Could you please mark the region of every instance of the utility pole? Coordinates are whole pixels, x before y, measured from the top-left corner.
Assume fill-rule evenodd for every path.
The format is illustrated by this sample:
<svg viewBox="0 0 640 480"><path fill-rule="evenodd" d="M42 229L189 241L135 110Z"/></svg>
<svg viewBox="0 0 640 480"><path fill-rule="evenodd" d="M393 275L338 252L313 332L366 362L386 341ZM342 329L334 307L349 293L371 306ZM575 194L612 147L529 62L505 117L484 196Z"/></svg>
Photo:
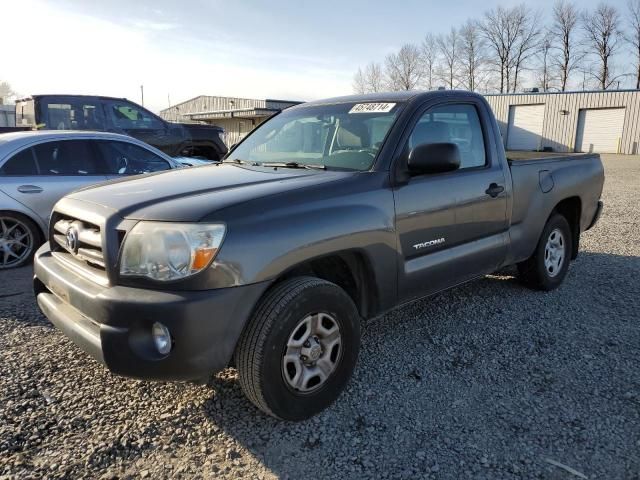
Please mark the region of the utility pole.
<svg viewBox="0 0 640 480"><path fill-rule="evenodd" d="M168 107L171 107L170 96L169 92L167 95Z"/></svg>
<svg viewBox="0 0 640 480"><path fill-rule="evenodd" d="M144 86L142 85L140 85L141 95L141 105L144 106Z"/></svg>

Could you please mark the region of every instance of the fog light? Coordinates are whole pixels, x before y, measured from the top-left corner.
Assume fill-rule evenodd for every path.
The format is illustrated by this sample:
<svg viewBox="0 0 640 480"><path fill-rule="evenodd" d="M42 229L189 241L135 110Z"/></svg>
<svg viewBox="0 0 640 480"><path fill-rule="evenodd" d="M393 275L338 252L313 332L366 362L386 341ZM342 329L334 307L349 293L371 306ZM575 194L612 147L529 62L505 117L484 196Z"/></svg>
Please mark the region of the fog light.
<svg viewBox="0 0 640 480"><path fill-rule="evenodd" d="M171 344L172 342L170 333L166 326L159 322L155 322L152 327L152 335L154 343L156 348L160 354L165 355L169 353L171 349Z"/></svg>

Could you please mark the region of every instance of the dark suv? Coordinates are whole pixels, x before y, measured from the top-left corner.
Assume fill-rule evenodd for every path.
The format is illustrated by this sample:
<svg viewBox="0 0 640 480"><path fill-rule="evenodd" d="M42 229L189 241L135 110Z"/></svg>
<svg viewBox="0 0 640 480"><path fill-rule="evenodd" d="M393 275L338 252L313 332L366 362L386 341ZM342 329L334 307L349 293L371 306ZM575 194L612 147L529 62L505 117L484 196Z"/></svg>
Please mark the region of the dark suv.
<svg viewBox="0 0 640 480"><path fill-rule="evenodd" d="M214 125L192 124L183 124L167 122L143 107L123 98L116 98L100 96L66 95L35 95L16 102L16 126L50 130L85 130L114 132L131 136L143 141L172 156L186 156L199 157L211 160L220 160L227 152L227 148L222 139L223 129Z"/></svg>

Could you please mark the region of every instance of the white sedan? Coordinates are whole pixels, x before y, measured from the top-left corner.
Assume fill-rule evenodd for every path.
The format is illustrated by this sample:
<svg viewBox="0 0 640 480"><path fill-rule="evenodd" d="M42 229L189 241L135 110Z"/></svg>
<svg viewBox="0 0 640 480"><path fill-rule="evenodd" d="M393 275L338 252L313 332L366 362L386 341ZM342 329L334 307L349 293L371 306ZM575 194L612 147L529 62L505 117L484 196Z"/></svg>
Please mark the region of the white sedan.
<svg viewBox="0 0 640 480"><path fill-rule="evenodd" d="M143 174L182 167L183 163L177 161L157 149L131 137L112 133L68 131L30 131L0 134L0 269L17 267L30 262L35 251L46 239L50 213L54 204L64 195L82 187L129 175Z"/></svg>

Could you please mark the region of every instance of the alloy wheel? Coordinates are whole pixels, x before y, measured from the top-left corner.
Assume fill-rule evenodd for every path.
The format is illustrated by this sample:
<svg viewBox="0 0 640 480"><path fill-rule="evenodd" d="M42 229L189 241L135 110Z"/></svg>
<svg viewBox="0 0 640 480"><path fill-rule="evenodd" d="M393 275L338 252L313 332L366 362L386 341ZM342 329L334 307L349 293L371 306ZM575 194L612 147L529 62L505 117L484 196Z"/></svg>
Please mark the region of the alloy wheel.
<svg viewBox="0 0 640 480"><path fill-rule="evenodd" d="M34 247L34 241L33 234L27 225L18 219L11 217L0 217L0 269L10 268L19 264L25 260L31 253Z"/></svg>

